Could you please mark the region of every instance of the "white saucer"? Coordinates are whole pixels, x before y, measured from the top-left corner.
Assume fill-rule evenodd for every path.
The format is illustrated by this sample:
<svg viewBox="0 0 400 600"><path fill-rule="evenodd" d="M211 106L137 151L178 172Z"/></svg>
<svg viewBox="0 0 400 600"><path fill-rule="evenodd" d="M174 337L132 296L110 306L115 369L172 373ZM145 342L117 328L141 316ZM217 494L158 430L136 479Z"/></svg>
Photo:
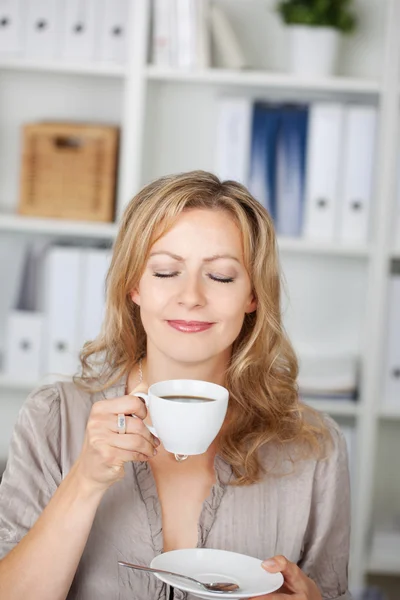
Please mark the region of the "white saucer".
<svg viewBox="0 0 400 600"><path fill-rule="evenodd" d="M283 577L281 573L271 574L264 570L261 565L262 560L241 554L222 550L221 549L186 549L170 551L159 555L152 560L150 567L171 571L192 577L204 583L223 582L234 582L241 588L234 592L220 593L204 590L195 584L176 577L160 574L155 574L160 580L172 586L188 592L200 598L222 598L241 599L255 597L270 593L280 588L283 584Z"/></svg>

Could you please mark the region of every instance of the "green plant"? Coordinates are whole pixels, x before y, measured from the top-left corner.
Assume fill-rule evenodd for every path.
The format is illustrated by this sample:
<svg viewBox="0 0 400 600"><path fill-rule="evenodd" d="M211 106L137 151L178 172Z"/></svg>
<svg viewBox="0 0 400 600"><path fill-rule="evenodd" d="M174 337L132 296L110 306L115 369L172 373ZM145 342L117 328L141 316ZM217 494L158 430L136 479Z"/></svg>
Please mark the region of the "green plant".
<svg viewBox="0 0 400 600"><path fill-rule="evenodd" d="M276 7L286 25L329 26L335 28L344 33L348 33L353 31L356 25L356 19L351 9L354 0L278 0Z"/></svg>

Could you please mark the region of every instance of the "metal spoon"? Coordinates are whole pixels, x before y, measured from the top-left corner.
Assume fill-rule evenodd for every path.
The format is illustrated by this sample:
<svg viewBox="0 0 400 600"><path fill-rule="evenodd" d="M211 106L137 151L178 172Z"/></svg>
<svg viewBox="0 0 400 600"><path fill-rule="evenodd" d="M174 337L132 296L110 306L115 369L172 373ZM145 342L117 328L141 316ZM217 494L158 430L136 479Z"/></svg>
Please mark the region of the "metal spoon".
<svg viewBox="0 0 400 600"><path fill-rule="evenodd" d="M238 584L227 582L203 583L191 577L184 575L171 572L164 570L151 568L133 564L126 562L122 561L118 561L118 564L125 567L156 573L160 573L173 576L180 577L195 583L209 591L220 593L228 593L239 590Z"/></svg>

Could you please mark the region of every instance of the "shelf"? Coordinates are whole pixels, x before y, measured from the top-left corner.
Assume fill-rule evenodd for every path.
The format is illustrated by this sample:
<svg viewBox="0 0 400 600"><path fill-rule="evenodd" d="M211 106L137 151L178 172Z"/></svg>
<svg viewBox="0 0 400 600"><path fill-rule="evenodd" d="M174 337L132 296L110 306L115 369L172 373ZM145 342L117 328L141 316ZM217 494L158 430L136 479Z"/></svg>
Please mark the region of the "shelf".
<svg viewBox="0 0 400 600"><path fill-rule="evenodd" d="M323 254L353 257L368 257L371 252L370 246L364 245L360 246L342 245L339 243L332 243L322 242L304 239L300 237L298 238L278 237L278 245L281 252L297 252L313 254Z"/></svg>
<svg viewBox="0 0 400 600"><path fill-rule="evenodd" d="M379 411L379 416L381 419L392 420L400 420L400 406L398 407L390 407L382 406Z"/></svg>
<svg viewBox="0 0 400 600"><path fill-rule="evenodd" d="M156 67L149 65L146 70L147 79L154 81L166 81L188 83L220 84L250 87L284 89L307 91L325 91L343 93L373 95L379 95L381 90L380 82L351 78L337 77L318 79L299 78L289 74L260 71L245 70L241 71L214 68L203 70L188 70Z"/></svg>
<svg viewBox="0 0 400 600"><path fill-rule="evenodd" d="M115 223L86 222L69 220L42 218L0 214L0 231L25 232L34 234L57 235L72 237L82 237L112 240L116 236L119 226ZM316 242L298 238L289 238L283 237L277 239L280 252L297 252L306 254L325 255L334 255L352 257L368 257L371 251L368 246L342 246L337 244Z"/></svg>
<svg viewBox="0 0 400 600"><path fill-rule="evenodd" d="M0 231L4 231L17 232L21 233L25 232L34 234L57 235L68 237L81 237L99 239L113 239L116 235L118 227L115 223L104 223L81 221L74 221L70 220L27 217L16 215L0 215Z"/></svg>
<svg viewBox="0 0 400 600"><path fill-rule="evenodd" d="M24 391L28 392L32 390L38 386L38 381L25 381L4 375L0 375L0 389L3 389L19 391Z"/></svg>
<svg viewBox="0 0 400 600"><path fill-rule="evenodd" d="M370 559L367 565L367 571L369 574L380 575L395 576L400 577L400 561L392 556L384 557L374 558Z"/></svg>
<svg viewBox="0 0 400 600"><path fill-rule="evenodd" d="M29 380L23 380L22 378L18 378L2 374L0 374L0 389L3 389L17 391L28 393L37 388L43 385L47 385L56 381L69 381L70 378L58 376L59 377L53 376L55 377L50 376L46 377L44 375L41 379Z"/></svg>
<svg viewBox="0 0 400 600"><path fill-rule="evenodd" d="M48 72L64 74L87 75L105 77L112 77L121 78L125 76L127 68L123 65L109 63L108 64L85 62L79 63L63 62L62 59L49 61L29 60L18 58L3 59L3 57L0 61L0 70L14 70L38 72Z"/></svg>
<svg viewBox="0 0 400 600"><path fill-rule="evenodd" d="M302 401L303 403L308 405L315 409L333 416L354 417L358 415L360 408L358 403L353 401L343 400L307 400L307 398L303 398Z"/></svg>

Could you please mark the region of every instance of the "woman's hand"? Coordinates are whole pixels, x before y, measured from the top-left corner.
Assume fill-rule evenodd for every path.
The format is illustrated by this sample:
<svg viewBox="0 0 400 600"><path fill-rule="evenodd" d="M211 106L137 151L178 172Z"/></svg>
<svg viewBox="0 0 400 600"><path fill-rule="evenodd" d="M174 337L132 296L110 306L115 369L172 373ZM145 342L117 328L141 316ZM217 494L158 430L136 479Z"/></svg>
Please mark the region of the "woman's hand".
<svg viewBox="0 0 400 600"><path fill-rule="evenodd" d="M315 583L308 577L303 572L296 564L289 561L283 556L275 556L274 558L263 562L262 565L265 570L271 573L281 572L284 578L284 585L277 591L270 594L252 599L255 600L322 600L322 597Z"/></svg>
<svg viewBox="0 0 400 600"><path fill-rule="evenodd" d="M83 447L80 455L74 466L82 481L94 489L105 490L117 481L124 477L124 463L132 461L146 461L155 455L160 442L148 429L143 422L147 414L147 409L145 403L133 394L140 389L140 385L129 395L109 400L102 400L93 404L87 424ZM126 434L119 434L117 426L117 414L126 414ZM140 418L131 417L132 413Z"/></svg>

